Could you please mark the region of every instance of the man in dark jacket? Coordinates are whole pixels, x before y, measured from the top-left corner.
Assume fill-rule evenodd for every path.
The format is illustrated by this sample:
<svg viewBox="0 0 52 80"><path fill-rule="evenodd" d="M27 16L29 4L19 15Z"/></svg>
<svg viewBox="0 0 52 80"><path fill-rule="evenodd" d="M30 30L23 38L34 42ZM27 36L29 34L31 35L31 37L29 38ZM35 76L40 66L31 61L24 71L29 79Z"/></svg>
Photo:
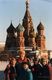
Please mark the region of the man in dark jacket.
<svg viewBox="0 0 52 80"><path fill-rule="evenodd" d="M22 66L22 63L17 63L15 67L16 68L17 78L16 80L24 80L24 73L25 75L24 70Z"/></svg>
<svg viewBox="0 0 52 80"><path fill-rule="evenodd" d="M43 80L50 80L50 75L49 66L47 62L48 61L44 59L43 62Z"/></svg>
<svg viewBox="0 0 52 80"><path fill-rule="evenodd" d="M50 76L49 67L46 59L42 58L40 61L40 63L38 67L38 80L50 80Z"/></svg>

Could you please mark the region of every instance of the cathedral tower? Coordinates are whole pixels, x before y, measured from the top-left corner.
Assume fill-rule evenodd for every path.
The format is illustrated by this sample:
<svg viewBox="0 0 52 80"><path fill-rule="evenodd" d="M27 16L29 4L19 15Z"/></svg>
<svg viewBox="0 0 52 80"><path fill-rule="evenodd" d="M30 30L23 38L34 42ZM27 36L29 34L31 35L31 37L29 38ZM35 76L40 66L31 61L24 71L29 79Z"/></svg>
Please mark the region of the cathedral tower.
<svg viewBox="0 0 52 80"><path fill-rule="evenodd" d="M45 43L46 39L44 33L44 27L41 22L40 23L37 28L37 32L36 39L36 44L39 49L40 47L40 50L45 50L46 48Z"/></svg>
<svg viewBox="0 0 52 80"><path fill-rule="evenodd" d="M19 50L24 50L25 49L24 44L24 30L25 30L23 26L19 23L19 24L16 28L17 33L17 37L16 42L18 51Z"/></svg>
<svg viewBox="0 0 52 80"><path fill-rule="evenodd" d="M35 47L35 34L33 24L31 16L29 10L29 4L28 0L26 2L26 11L24 16L22 25L23 25L25 29L24 33L25 41L25 46L28 47L26 46L30 47L33 47L33 44Z"/></svg>
<svg viewBox="0 0 52 80"><path fill-rule="evenodd" d="M15 50L16 50L16 42L15 31L16 31L12 23L11 21L11 23L7 30L7 35L5 47L5 50L12 50L10 51Z"/></svg>

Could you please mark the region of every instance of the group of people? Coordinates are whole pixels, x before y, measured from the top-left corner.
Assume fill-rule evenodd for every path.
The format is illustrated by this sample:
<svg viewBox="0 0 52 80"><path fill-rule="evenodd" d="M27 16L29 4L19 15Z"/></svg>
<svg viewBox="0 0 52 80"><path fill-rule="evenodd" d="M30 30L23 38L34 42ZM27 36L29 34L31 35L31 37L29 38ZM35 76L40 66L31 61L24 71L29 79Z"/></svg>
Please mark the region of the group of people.
<svg viewBox="0 0 52 80"><path fill-rule="evenodd" d="M26 55L25 51L20 51L19 54L19 58L17 59L13 57L9 60L9 63L6 68L4 72L5 78L4 76L5 80L51 80L50 74L51 75L50 73L51 69L51 68L47 61L46 60L46 59L41 58L40 60L36 59L38 58L34 56L35 57L30 59L26 57Z"/></svg>

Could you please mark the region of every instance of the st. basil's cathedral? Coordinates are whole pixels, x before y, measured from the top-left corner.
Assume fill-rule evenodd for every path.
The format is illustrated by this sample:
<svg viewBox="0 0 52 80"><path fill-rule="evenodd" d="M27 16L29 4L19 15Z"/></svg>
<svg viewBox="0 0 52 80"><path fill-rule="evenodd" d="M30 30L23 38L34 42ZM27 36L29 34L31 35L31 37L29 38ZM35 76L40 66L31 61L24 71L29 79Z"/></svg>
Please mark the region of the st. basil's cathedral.
<svg viewBox="0 0 52 80"><path fill-rule="evenodd" d="M44 51L42 50L46 50L46 38L44 34L44 27L42 23L40 22L38 26L37 27L37 31L36 33L33 25L33 23L32 18L30 14L29 8L29 4L27 0L26 3L26 9L25 14L21 25L19 22L19 25L15 28L12 23L12 21L10 25L7 29L7 34L5 46L5 50L12 51L23 50L30 49L34 49L34 50L38 49Z"/></svg>

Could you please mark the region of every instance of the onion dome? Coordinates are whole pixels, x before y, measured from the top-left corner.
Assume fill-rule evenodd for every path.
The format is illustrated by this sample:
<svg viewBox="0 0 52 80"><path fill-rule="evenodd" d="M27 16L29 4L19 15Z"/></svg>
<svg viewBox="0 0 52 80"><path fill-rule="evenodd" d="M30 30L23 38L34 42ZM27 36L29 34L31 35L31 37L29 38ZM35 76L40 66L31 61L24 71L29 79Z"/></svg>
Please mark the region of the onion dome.
<svg viewBox="0 0 52 80"><path fill-rule="evenodd" d="M41 22L40 22L37 28L37 30L44 30L44 27Z"/></svg>
<svg viewBox="0 0 52 80"><path fill-rule="evenodd" d="M16 31L12 23L11 21L11 23L7 30L8 33L12 33Z"/></svg>
<svg viewBox="0 0 52 80"><path fill-rule="evenodd" d="M19 32L24 32L24 30L25 30L23 26L19 23L20 24L16 27L16 31Z"/></svg>

